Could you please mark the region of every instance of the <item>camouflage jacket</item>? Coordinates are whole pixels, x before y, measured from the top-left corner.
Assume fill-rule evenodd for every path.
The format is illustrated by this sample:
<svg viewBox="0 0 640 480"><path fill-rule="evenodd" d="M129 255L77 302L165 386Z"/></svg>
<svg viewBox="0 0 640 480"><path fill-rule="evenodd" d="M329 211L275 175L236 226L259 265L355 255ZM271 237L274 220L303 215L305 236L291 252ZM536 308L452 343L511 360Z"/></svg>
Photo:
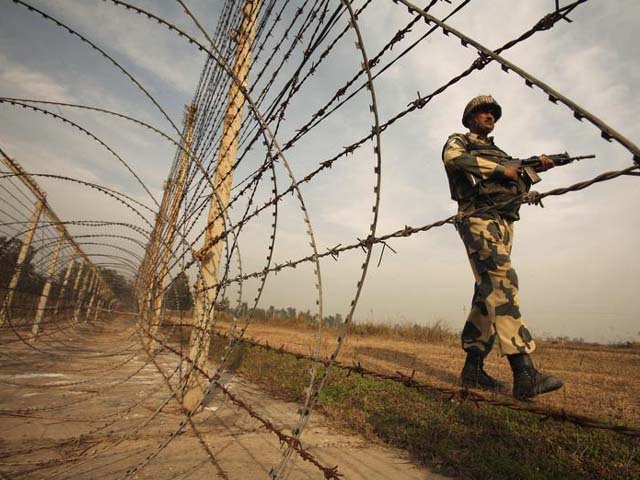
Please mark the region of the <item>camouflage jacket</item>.
<svg viewBox="0 0 640 480"><path fill-rule="evenodd" d="M460 211L465 212L475 209L497 204L507 201L522 193L528 191L529 187L524 181L514 182L504 178L505 167L501 164L511 157L493 143L493 138L489 136L488 141L484 141L477 135L473 133L464 134L456 133L449 137L443 149L442 156L449 183L452 198L458 202ZM519 203L514 203L480 214L481 217L492 218L499 216L514 221L519 219Z"/></svg>

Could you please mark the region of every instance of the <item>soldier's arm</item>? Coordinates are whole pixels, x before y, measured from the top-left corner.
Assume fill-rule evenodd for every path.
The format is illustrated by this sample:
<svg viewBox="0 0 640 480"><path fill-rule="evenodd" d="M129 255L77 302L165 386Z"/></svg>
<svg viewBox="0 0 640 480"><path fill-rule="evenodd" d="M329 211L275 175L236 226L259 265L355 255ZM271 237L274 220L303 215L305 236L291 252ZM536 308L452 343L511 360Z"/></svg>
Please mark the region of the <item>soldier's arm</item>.
<svg viewBox="0 0 640 480"><path fill-rule="evenodd" d="M443 151L443 160L447 168L462 170L481 180L498 177L505 177L505 167L489 159L469 154L466 150L462 140L457 136L453 135L448 140Z"/></svg>

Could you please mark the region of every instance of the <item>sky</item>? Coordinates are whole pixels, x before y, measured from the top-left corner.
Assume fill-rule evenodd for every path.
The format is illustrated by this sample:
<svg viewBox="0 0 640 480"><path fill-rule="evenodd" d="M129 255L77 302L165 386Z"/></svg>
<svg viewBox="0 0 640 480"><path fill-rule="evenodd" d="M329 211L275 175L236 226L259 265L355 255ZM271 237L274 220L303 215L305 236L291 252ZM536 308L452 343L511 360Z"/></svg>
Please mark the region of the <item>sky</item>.
<svg viewBox="0 0 640 480"><path fill-rule="evenodd" d="M534 336L565 336L603 343L640 339L640 297L636 294L640 268L636 243L640 222L635 206L640 200L637 177L626 177L545 201L545 208L525 207L516 228L513 262L520 278L522 311ZM464 131L459 119L468 100L479 94L492 94L504 108L494 133L497 145L515 157L567 151L574 155L594 154L598 157L544 173L540 191L564 186L631 165L631 154L618 144L604 141L595 126L575 120L570 109L549 102L542 91L527 87L522 79L490 63L388 128L382 136L382 182L377 236L405 227L426 225L455 213L439 153L449 134ZM53 173L92 182L121 191L148 206L136 213L92 189L65 181L38 177L54 209L62 219L119 221L149 229L177 148L151 131L105 115L60 107L51 109L92 131L137 173L151 193L150 197L117 158L84 134L42 115L0 103L0 147L32 173ZM640 83L640 65L634 39L640 7L634 0L590 1L570 13L571 23L563 21L506 52L503 56L594 114L634 143L640 138L636 91ZM0 95L89 105L109 109L140 119L177 138L176 132L155 106L111 63L66 31L21 6L5 0L0 3ZM455 331L462 327L473 291L473 278L461 242L452 226L391 241L378 267L380 247L375 248L354 321L431 324L440 320ZM168 30L111 4L92 0L34 1L30 3L69 24L110 54L146 88L179 127L182 123L184 105L192 100L206 56ZM339 244L348 245L369 235L375 184L373 143L369 142L300 188L320 252ZM404 109L419 93L425 96L468 67L477 55L454 38L436 31L374 82L377 110L383 122ZM363 91L284 153L295 178L300 178L371 131L370 93ZM517 2L472 0L447 23L489 48L496 48L526 31L554 7L555 1ZM362 60L351 29L292 100L275 137L283 145L360 67ZM346 314L360 276L363 252L359 250L321 261L322 297L325 314ZM317 295L311 264L269 277L259 305L313 310ZM358 22L368 56L373 57L411 18L405 7L378 0L364 11ZM293 195L279 203L274 262L305 257L311 253L299 203ZM270 209L246 225L239 237L243 272L260 271L265 265L272 220ZM175 1L132 1L200 38L204 38ZM217 25L221 2L188 1L196 17L212 33ZM264 149L257 148L238 165L236 181L250 174L263 161ZM283 84L301 59L300 46L282 66L267 99ZM271 40L266 42L266 53L302 2L289 2ZM429 28L420 21L384 59L389 59ZM441 19L461 2L437 4L430 13ZM265 176L256 195L256 205L269 199L271 188ZM258 283L250 280L242 286L245 301L254 298ZM89 233L134 235L129 228L110 227ZM280 190L291 183L280 164L275 169ZM112 239L111 244L143 253L133 241ZM113 253L114 247L85 246L88 253ZM252 73L251 84L267 56L261 55ZM275 67L271 64L257 86L264 86ZM242 216L242 200L230 215L236 220ZM133 277L134 269L121 262L122 271ZM200 217L189 238L204 226ZM87 234L81 227L73 227L73 234ZM335 33L347 25L343 17Z"/></svg>

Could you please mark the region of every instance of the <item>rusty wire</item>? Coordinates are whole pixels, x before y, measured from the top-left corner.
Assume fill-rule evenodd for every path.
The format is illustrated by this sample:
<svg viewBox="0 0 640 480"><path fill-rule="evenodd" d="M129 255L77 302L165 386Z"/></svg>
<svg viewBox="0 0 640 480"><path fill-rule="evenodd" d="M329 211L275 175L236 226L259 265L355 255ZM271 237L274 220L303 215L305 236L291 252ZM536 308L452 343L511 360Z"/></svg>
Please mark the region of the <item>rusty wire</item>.
<svg viewBox="0 0 640 480"><path fill-rule="evenodd" d="M95 449L89 456L84 451L67 459L15 463L33 471L52 471L51 479L74 473L95 473L94 468L76 470L140 434L174 402L183 418L156 448L131 453L125 479L141 471L188 427L194 433L207 459L223 479L226 475L193 418L197 411L182 408L182 391L191 376L199 373L208 379L207 393L219 388L230 401L276 436L283 448L281 460L271 471L272 478L282 478L292 453L315 466L327 478L340 478L338 467L326 467L305 449L300 438L332 367L380 379L395 381L420 391L436 391L454 398L521 410L591 428L605 429L638 437L635 427L608 424L577 414L484 396L472 391L428 385L402 373L385 374L337 360L360 297L374 247L382 244L379 263L390 240L408 237L460 221L459 214L417 227L408 227L381 235L377 231L382 173L382 135L390 127L491 62L499 63L505 73L514 72L529 86L542 90L551 102L566 105L577 119L590 121L607 141L615 140L630 152L636 165L598 175L588 180L538 194L536 200L577 191L623 176L639 176L640 160L638 147L588 111L501 56L503 52L556 25L586 0L578 0L547 15L521 35L493 51L444 23L471 1L462 1L441 21L429 13L436 0L421 8L406 0L393 0L407 8L412 18L371 55L361 31L360 20L373 2L339 2L331 9L329 0L316 0L295 8L292 2L268 1L258 21L251 84L242 86L230 67L238 49L232 34L243 21L236 1L226 0L212 35L204 28L185 2L178 0L187 18L191 19L207 42L200 41L173 22L122 0L107 1L173 32L206 56L192 103L195 112L193 141L186 147L186 126L182 132L145 86L110 54L81 31L24 1L13 2L47 19L104 57L150 101L178 135L177 139L135 116L92 105L41 99L0 98L0 102L37 112L90 137L121 163L156 205L149 207L127 192L72 176L40 172L0 172L0 196L12 199L0 212L0 233L12 242L34 231L32 267L42 281L51 283L60 298L55 306L35 307L35 296L24 291L24 301L14 307L0 331L2 343L12 349L2 356L20 365L31 352L53 360L71 352L79 359L117 359L106 369L84 368L82 381L35 383L2 380L6 385L50 389L92 384L122 371L142 352L147 359L125 374L78 400L48 406L1 410L0 414L46 419L49 412L61 412L80 405L112 387L134 381L147 366L154 366L162 380L148 391L159 396L152 412L122 437L104 442L96 436L145 403L144 398L107 415L107 424L82 416L69 417L95 426L85 434ZM320 357L320 329L316 335L313 354L304 355L269 346L245 337L270 275L302 265L312 265L315 276L318 330L324 320L321 258L339 260L342 253L363 250L364 258L346 317L329 358ZM159 332L150 331L144 305L164 297L182 273L198 268L202 250L224 243L221 272L216 284L194 289L196 296L214 288L215 295L206 317L228 297L231 285L239 286L235 312L241 311L244 281L258 280L257 293L244 315L233 315L233 333L224 337L229 342L211 371L206 371L169 340L185 326L172 323ZM369 229L364 238L320 251L301 188L369 142L373 140L373 204ZM311 361L308 384L297 422L289 435L219 381L236 349L243 343ZM468 68L431 93L418 98L386 120L380 119L375 80L437 29L478 51L478 57ZM171 220L128 160L84 125L36 104L107 114L152 132L177 147L162 202L175 198L184 213ZM136 217L137 225L126 221L59 219L38 221L35 227L30 226L32 194L19 183L38 179L59 181L93 191L116 202ZM316 168L296 174L285 156L300 140L367 89L372 129L347 146L320 162ZM288 140L280 140L285 117L308 83L350 35L363 61L315 112L311 113ZM279 221L279 207L290 194L296 197L312 253L278 263L274 257ZM96 297L91 271L82 271L85 265L120 271L135 286L137 305L122 313ZM240 148L236 162L218 184L215 179L215 160L229 152L220 146L227 102L241 97L250 106L247 114L235 136ZM239 241L255 220L265 216L271 214L264 267L244 271ZM76 345L65 337L82 339L107 327L111 315L132 316L138 323L122 340L124 344L104 350ZM262 148L250 174L235 184L228 204L222 204L217 191L224 181L251 161L254 148ZM179 195L173 190L183 156L188 159L186 190ZM28 318L38 309L45 314L38 339L30 337ZM73 227L76 241L65 243L56 254L56 232L63 226ZM224 222L224 231L201 248L205 229L218 221ZM168 353L178 358L174 371L167 373L157 360ZM218 206L218 217L202 224L209 198ZM428 30L406 47L408 33L419 28L423 20ZM256 204L266 183L272 194L264 203ZM81 247L93 250L81 263L75 249ZM168 252L169 265L164 274L160 268L162 252ZM232 84L239 85L237 97L227 99L227 91ZM199 356L210 353L204 340L196 345ZM198 323L191 324L192 334L201 331ZM510 201L522 203L531 199L520 196ZM156 342L159 350L148 349L148 341ZM404 50L389 59L394 47ZM275 173L283 170L288 183ZM51 255L61 257L52 267ZM9 452L17 457L30 451ZM328 367L318 376L319 364ZM128 241L128 247L113 242ZM173 230L176 238L166 239Z"/></svg>
<svg viewBox="0 0 640 480"><path fill-rule="evenodd" d="M350 374L354 373L372 378L400 383L409 388L424 392L433 392L447 395L447 398L461 402L485 403L513 410L529 412L543 417L542 419L551 419L559 421L572 423L583 427L607 430L633 437L640 437L640 427L611 423L587 416L573 413L563 409L537 405L531 402L517 402L506 397L493 395L489 396L480 392L466 388L455 388L436 385L415 378L416 371L412 370L409 374L398 371L392 374L380 372L363 366L359 362L351 364L335 361L325 358L319 360L309 355L292 351L283 344L278 347L270 345L268 341L263 342L246 337L241 340L242 343L281 355L291 356L299 360L319 361L327 367L333 366ZM222 331L216 331L216 335L227 340L231 338Z"/></svg>

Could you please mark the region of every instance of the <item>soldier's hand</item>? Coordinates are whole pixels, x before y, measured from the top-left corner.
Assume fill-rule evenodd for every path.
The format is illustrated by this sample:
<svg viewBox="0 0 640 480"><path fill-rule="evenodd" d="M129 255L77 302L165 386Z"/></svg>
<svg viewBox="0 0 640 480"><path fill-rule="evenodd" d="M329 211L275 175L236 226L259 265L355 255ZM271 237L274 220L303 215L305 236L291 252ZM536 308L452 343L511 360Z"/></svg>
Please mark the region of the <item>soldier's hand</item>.
<svg viewBox="0 0 640 480"><path fill-rule="evenodd" d="M544 154L538 157L540 164L536 169L538 171L545 171L550 169L554 167L555 165L552 159L547 156Z"/></svg>
<svg viewBox="0 0 640 480"><path fill-rule="evenodd" d="M513 167L509 166L505 166L504 174L505 178L506 178L512 181L517 182L520 174L520 169Z"/></svg>
<svg viewBox="0 0 640 480"><path fill-rule="evenodd" d="M541 194L536 191L532 190L528 192L523 196L523 202L526 203L533 205L538 205L543 208L544 208L544 204L543 206L542 201Z"/></svg>

